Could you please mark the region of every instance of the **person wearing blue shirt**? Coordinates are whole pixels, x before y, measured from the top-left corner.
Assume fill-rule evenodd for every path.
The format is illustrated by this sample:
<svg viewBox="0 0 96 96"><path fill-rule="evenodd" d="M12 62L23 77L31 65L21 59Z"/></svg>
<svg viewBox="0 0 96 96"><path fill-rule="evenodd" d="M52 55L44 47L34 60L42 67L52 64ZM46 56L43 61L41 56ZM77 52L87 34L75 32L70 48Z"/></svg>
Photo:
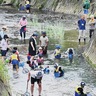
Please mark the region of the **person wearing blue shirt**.
<svg viewBox="0 0 96 96"><path fill-rule="evenodd" d="M84 14L83 17L82 15L80 20L78 20L79 35L78 37L79 41L79 45L80 43L81 38L85 39L84 40L84 45L86 42L86 22Z"/></svg>

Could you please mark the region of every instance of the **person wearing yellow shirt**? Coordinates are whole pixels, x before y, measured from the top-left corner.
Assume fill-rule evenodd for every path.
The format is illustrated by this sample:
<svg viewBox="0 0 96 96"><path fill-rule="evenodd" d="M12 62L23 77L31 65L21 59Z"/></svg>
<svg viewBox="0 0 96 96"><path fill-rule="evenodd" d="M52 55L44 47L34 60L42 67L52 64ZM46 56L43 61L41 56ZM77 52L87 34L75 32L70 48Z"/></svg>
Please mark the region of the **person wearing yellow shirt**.
<svg viewBox="0 0 96 96"><path fill-rule="evenodd" d="M13 50L13 54L11 55L10 60L13 66L13 71L15 71L16 70L18 74L18 70L19 66L18 67L19 63L19 59L17 53L16 55L16 50Z"/></svg>
<svg viewBox="0 0 96 96"><path fill-rule="evenodd" d="M85 95L83 91L85 84L86 83L82 82L81 81L80 86L78 86L75 90L75 96L86 96L86 93Z"/></svg>
<svg viewBox="0 0 96 96"><path fill-rule="evenodd" d="M60 45L57 45L55 50L54 53L55 59L60 59L61 55Z"/></svg>
<svg viewBox="0 0 96 96"><path fill-rule="evenodd" d="M31 12L30 11L30 4L29 0L25 0L26 10L27 13Z"/></svg>

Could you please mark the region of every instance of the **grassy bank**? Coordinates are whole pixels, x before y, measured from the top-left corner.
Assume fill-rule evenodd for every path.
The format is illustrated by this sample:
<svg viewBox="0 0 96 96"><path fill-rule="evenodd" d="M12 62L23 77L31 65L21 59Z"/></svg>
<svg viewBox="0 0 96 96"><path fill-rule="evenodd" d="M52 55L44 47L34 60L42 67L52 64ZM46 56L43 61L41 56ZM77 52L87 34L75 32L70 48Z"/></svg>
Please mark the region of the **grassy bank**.
<svg viewBox="0 0 96 96"><path fill-rule="evenodd" d="M7 84L9 80L8 73L8 71L4 63L1 59L0 57L0 80L4 82L4 84Z"/></svg>

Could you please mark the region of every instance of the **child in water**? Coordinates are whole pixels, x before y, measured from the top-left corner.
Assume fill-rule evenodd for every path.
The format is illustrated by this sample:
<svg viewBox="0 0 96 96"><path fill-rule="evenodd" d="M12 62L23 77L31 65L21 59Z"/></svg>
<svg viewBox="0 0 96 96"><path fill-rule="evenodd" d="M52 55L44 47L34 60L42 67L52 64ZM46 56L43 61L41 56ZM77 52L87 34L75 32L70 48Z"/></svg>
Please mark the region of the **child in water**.
<svg viewBox="0 0 96 96"><path fill-rule="evenodd" d="M43 51L42 47L39 47L37 55L38 54L39 54L43 55Z"/></svg>
<svg viewBox="0 0 96 96"><path fill-rule="evenodd" d="M19 65L18 67L19 63L19 60L20 62L18 55L16 54L16 50L13 50L13 54L11 55L10 60L13 66L13 72L15 69L18 74Z"/></svg>
<svg viewBox="0 0 96 96"><path fill-rule="evenodd" d="M54 53L55 59L60 59L61 58L61 54L60 45L57 45L55 50Z"/></svg>

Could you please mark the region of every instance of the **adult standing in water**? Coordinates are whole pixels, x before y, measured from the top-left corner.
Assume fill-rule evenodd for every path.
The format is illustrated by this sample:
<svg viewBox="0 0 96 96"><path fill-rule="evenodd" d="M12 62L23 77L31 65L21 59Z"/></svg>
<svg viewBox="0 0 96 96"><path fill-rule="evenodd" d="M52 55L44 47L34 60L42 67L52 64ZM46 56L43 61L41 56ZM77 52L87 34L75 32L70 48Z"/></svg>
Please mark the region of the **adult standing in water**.
<svg viewBox="0 0 96 96"><path fill-rule="evenodd" d="M46 36L46 32L42 32L42 35L39 40L40 44L40 45L43 49L43 54L46 55L47 53L47 49L49 41L48 37Z"/></svg>
<svg viewBox="0 0 96 96"><path fill-rule="evenodd" d="M4 60L5 59L8 47L8 38L10 38L6 35L5 34L1 42L1 54L3 62Z"/></svg>
<svg viewBox="0 0 96 96"><path fill-rule="evenodd" d="M94 15L92 15L90 16L89 27L89 37L91 41L92 36L96 34L94 34L96 22L96 20L94 19Z"/></svg>
<svg viewBox="0 0 96 96"><path fill-rule="evenodd" d="M42 86L42 79L43 75L42 70L37 68L38 69L30 70L30 72L28 74L28 79L27 81L28 83L30 79L31 83L31 96L33 96L34 88L35 82L37 82L38 86L39 95L37 96L41 96Z"/></svg>
<svg viewBox="0 0 96 96"><path fill-rule="evenodd" d="M26 31L27 21L26 16L23 16L19 22L20 26L21 25L20 31L21 41L22 39L22 33L24 36L24 41L26 36Z"/></svg>
<svg viewBox="0 0 96 96"><path fill-rule="evenodd" d="M37 42L36 41L37 33L32 33L34 34L30 37L29 42L29 56L30 54L32 61L33 59L36 54L36 48Z"/></svg>
<svg viewBox="0 0 96 96"><path fill-rule="evenodd" d="M79 39L79 45L82 37L84 40L84 45L86 42L86 22L85 17L86 16L82 15L80 20L78 20L78 24L79 32L78 41Z"/></svg>
<svg viewBox="0 0 96 96"><path fill-rule="evenodd" d="M2 40L3 39L5 34L7 34L8 30L7 26L3 26L1 31L0 32L0 39Z"/></svg>

